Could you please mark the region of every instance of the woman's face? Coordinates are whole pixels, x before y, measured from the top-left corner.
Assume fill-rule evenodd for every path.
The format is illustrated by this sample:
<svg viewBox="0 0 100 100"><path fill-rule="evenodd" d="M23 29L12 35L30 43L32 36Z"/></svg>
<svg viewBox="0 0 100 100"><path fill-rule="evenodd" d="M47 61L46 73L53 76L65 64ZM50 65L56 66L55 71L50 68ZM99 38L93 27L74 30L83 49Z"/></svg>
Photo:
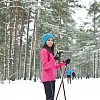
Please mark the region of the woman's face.
<svg viewBox="0 0 100 100"><path fill-rule="evenodd" d="M46 44L50 47L52 47L53 43L53 39L51 38L49 38L46 42Z"/></svg>

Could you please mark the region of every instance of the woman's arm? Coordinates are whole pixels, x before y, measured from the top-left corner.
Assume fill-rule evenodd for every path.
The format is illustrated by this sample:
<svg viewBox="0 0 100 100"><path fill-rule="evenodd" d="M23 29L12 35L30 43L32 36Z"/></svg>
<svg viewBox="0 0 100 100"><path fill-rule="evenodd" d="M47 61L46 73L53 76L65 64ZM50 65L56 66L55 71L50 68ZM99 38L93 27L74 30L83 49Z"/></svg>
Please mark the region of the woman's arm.
<svg viewBox="0 0 100 100"><path fill-rule="evenodd" d="M57 69L62 67L66 65L64 64L66 63L62 62L61 63L56 65L56 69Z"/></svg>
<svg viewBox="0 0 100 100"><path fill-rule="evenodd" d="M54 66L54 59L51 59L49 62L49 56L50 56L47 50L46 49L42 49L40 52L40 59L42 63L42 69L45 69L46 70Z"/></svg>

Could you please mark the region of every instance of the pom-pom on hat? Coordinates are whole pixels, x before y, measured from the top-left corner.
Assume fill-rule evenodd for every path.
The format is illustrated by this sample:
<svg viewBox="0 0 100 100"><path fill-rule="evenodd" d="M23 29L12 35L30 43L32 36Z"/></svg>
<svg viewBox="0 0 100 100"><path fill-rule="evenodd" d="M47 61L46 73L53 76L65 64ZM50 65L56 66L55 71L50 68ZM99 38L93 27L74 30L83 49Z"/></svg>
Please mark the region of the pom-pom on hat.
<svg viewBox="0 0 100 100"><path fill-rule="evenodd" d="M43 34L42 39L42 44L44 45L49 38L50 38L54 39L54 36L50 33L45 33L47 34Z"/></svg>

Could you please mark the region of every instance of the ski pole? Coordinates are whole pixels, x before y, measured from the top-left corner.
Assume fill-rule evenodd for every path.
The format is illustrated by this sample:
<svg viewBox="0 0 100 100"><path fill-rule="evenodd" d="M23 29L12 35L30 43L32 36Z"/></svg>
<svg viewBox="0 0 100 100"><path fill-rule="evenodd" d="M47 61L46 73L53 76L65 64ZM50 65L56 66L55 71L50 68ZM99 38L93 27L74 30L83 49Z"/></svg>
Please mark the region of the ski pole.
<svg viewBox="0 0 100 100"><path fill-rule="evenodd" d="M66 70L67 66L66 66L64 70L64 73L62 74L61 66L60 69L62 75L61 79L62 77L61 82L57 93L56 100L57 100L61 87L62 84L63 86L64 96L65 100L66 100L66 95L65 91L64 82L63 80L64 74Z"/></svg>

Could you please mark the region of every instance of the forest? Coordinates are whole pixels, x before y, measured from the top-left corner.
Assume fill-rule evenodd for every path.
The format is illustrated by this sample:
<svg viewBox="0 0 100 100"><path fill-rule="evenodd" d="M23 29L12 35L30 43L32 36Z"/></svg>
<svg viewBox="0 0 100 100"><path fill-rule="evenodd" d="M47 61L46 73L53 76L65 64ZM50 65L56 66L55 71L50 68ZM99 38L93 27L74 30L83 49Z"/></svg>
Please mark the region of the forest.
<svg viewBox="0 0 100 100"><path fill-rule="evenodd" d="M100 1L98 0L89 0L91 1L88 6L84 5L79 2L82 0L0 0L0 80L11 80L13 81L17 79L29 80L33 80L35 81L40 78L41 66L41 64L39 56L39 52L42 47L41 40L42 35L45 33L52 33L55 37L55 53L59 50L65 51L67 52L63 52L61 56L61 60L63 60L67 58L71 58L70 68L78 74L80 78L85 77L89 74L90 77L96 78L100 77ZM73 17L78 9L84 9L87 11L87 15L86 20L82 20L80 25ZM59 69L57 73L57 78L59 78Z"/></svg>

